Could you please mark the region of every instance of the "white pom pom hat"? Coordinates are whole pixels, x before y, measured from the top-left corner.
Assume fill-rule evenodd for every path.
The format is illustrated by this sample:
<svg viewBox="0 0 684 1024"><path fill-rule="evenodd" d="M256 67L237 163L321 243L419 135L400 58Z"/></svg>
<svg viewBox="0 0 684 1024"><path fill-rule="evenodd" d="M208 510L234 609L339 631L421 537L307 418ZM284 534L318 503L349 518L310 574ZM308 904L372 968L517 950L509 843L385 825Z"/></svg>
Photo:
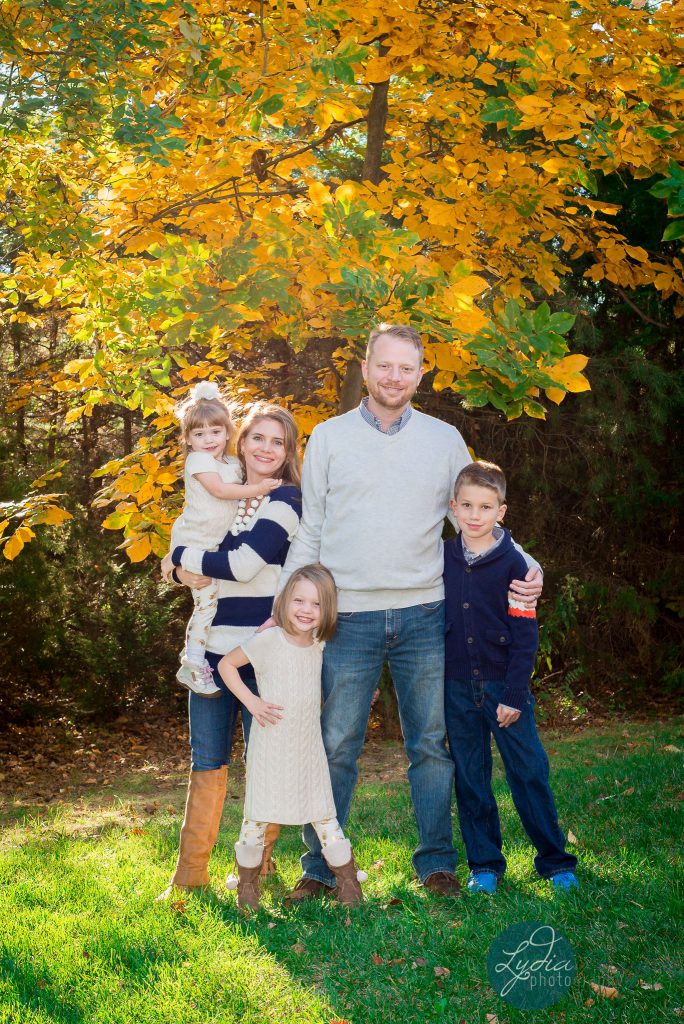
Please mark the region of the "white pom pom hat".
<svg viewBox="0 0 684 1024"><path fill-rule="evenodd" d="M219 387L215 382L204 381L195 385L190 394L190 398L192 401L220 399L221 397Z"/></svg>

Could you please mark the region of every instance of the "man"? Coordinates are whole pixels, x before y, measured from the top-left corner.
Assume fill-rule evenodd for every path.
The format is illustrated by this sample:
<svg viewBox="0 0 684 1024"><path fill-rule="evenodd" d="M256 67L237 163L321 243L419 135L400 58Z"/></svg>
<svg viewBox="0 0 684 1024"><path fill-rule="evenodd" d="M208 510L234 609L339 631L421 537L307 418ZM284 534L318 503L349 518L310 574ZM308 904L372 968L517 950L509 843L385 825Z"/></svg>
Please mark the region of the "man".
<svg viewBox="0 0 684 1024"><path fill-rule="evenodd" d="M396 691L409 769L408 776L419 838L412 862L420 881L433 891L451 896L458 892L451 824L452 763L446 748L443 687L444 653L443 548L441 534L457 474L471 459L461 435L454 427L413 409L410 404L422 376L423 349L419 333L409 326L381 324L371 332L362 371L369 392L359 408L316 426L309 441L304 462L303 517L286 562L280 587L295 568L318 560L333 572L339 591L338 629L324 652L322 729L338 818L343 827L346 823L358 774L357 761L363 744L372 700L384 662L388 661ZM291 902L320 895L335 884L312 829L303 833L309 851L302 859L303 875L290 895ZM542 591L537 566L529 571L526 580L511 585L524 598L532 602Z"/></svg>

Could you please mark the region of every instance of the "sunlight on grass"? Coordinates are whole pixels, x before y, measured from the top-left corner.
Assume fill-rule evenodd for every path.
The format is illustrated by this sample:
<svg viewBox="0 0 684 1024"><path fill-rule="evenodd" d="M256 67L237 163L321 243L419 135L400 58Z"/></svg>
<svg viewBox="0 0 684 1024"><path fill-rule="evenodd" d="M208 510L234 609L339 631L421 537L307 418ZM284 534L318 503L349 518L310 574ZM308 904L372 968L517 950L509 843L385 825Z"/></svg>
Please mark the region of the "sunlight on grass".
<svg viewBox="0 0 684 1024"><path fill-rule="evenodd" d="M500 771L495 775L509 870L495 898L466 896L454 901L434 899L414 878L410 858L417 837L406 783L370 781L359 788L349 829L359 860L368 871L365 905L349 911L329 901L287 909L282 900L299 874L300 831L286 828L277 848L278 874L264 884L263 910L253 919L243 918L222 882L232 867L232 844L240 826L240 800L228 799L219 845L212 860L213 890L186 895L172 906L153 903L173 868L183 797L181 779L178 792L155 801L154 783L131 799L124 783L119 800L102 792L42 812L20 815L10 806L0 860L0 1024L264 1024L325 1024L338 1019L357 1024L423 1024L434 1021L483 1021L489 1012L508 1024L528 1018L502 1003L488 985L484 961L491 941L512 923L531 919L552 923L571 939L579 974L558 1010L538 1011L534 1021L587 1021L589 998L592 1023L672 1021L682 978L676 924L681 918L681 759L663 750L682 736L680 725L631 727L628 740L616 729L551 739L554 782L562 824L574 833L583 889L563 898L533 872L533 853L521 829ZM589 982L619 989L617 1000L598 999ZM468 867L461 861L457 872L463 881Z"/></svg>

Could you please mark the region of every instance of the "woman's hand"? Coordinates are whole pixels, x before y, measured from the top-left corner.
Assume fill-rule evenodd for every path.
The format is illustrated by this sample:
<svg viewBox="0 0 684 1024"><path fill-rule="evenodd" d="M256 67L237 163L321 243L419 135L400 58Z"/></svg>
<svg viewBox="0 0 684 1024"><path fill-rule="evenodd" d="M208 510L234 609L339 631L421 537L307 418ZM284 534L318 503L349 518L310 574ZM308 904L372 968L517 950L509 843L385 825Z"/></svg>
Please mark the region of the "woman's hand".
<svg viewBox="0 0 684 1024"><path fill-rule="evenodd" d="M171 575L173 571L174 565L171 554L169 551L164 557L161 562L161 574L164 581L168 583L173 582Z"/></svg>
<svg viewBox="0 0 684 1024"><path fill-rule="evenodd" d="M196 574L182 568L177 567L176 574L181 583L194 589L202 589L211 585L212 581L211 577Z"/></svg>
<svg viewBox="0 0 684 1024"><path fill-rule="evenodd" d="M245 700L245 705L259 725L263 727L270 724L276 724L283 716L279 712L283 710L282 706L265 701L258 696L252 695L249 703Z"/></svg>

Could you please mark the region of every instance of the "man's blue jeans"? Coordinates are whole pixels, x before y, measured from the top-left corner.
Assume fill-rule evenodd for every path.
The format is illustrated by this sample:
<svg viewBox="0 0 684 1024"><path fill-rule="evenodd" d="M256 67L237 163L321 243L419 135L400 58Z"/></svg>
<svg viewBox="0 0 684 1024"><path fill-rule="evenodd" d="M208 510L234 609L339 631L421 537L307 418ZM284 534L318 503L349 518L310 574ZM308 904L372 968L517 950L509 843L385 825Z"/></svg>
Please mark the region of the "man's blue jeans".
<svg viewBox="0 0 684 1024"><path fill-rule="evenodd" d="M491 871L501 878L507 867L503 854L499 815L491 784L492 770L491 736L493 735L502 758L513 801L524 829L537 850L534 862L537 872L544 877L576 869L577 859L565 851L565 840L559 826L556 808L549 782L549 762L537 732L534 716L534 699L531 694L518 720L506 728L498 727L496 713L505 685L503 681L475 683L447 678L445 690L445 710L450 749L455 763L455 782L460 826L471 872Z"/></svg>
<svg viewBox="0 0 684 1024"><path fill-rule="evenodd" d="M453 847L450 807L454 768L446 748L443 691L444 668L444 603L440 601L396 610L346 613L339 614L336 634L326 645L323 662L323 689L322 732L329 765L337 816L343 828L346 823L358 774L357 761L363 745L372 699L384 662L388 661L397 696L405 747L409 762L408 776L420 841L412 859L416 872L422 881L435 871L455 871L456 856ZM309 851L302 858L303 874L331 886L336 882L321 855L320 844L311 826L304 828L304 839Z"/></svg>
<svg viewBox="0 0 684 1024"><path fill-rule="evenodd" d="M208 653L207 658L212 668L216 685L220 687L220 697L208 699L190 691L189 698L191 765L193 771L209 771L229 765L238 710L242 709L243 732L247 746L251 716L234 695L229 691L216 671L216 667L221 656ZM239 671L244 683L256 693L256 684L251 666L247 666Z"/></svg>

